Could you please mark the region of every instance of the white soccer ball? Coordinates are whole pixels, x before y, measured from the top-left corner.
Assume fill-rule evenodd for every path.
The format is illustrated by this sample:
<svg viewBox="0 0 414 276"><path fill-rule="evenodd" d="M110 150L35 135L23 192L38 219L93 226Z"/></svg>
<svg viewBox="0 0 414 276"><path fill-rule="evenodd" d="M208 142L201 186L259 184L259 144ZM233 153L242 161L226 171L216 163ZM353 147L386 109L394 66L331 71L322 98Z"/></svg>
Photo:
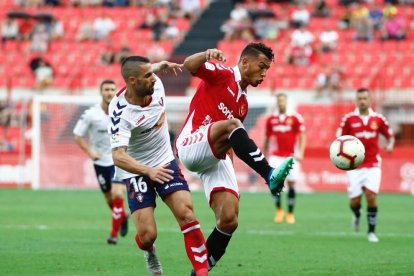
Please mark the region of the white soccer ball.
<svg viewBox="0 0 414 276"><path fill-rule="evenodd" d="M365 148L362 142L357 138L353 136L349 135L345 135L337 138L333 141L329 149L330 153L330 158L333 164L338 168L344 170L352 170L357 168L363 161L365 157Z"/></svg>

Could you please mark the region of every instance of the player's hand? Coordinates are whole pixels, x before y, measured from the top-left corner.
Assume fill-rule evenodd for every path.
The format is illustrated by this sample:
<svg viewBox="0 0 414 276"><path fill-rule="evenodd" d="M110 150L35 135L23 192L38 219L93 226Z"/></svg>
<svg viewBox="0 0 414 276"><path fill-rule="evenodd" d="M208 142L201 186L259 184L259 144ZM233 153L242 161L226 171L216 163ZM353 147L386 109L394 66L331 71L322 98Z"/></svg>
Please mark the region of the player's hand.
<svg viewBox="0 0 414 276"><path fill-rule="evenodd" d="M159 167L150 168L148 173L148 177L153 181L163 184L173 179L172 173L173 175L174 171L166 168L167 165L163 165L165 166Z"/></svg>
<svg viewBox="0 0 414 276"><path fill-rule="evenodd" d="M388 145L387 145L385 149L388 154L389 152L389 154L393 152L393 146L394 145L390 144Z"/></svg>
<svg viewBox="0 0 414 276"><path fill-rule="evenodd" d="M94 161L99 160L101 158L101 154L93 150L92 149L89 153L89 157Z"/></svg>
<svg viewBox="0 0 414 276"><path fill-rule="evenodd" d="M168 73L173 72L177 77L178 73L178 72L182 72L182 70L183 64L179 64L167 61L162 61L158 64L160 64L159 71L163 73Z"/></svg>
<svg viewBox="0 0 414 276"><path fill-rule="evenodd" d="M222 51L215 48L213 49L209 49L205 51L205 55L206 61L210 61L208 60L213 59L224 62L226 61L226 59Z"/></svg>
<svg viewBox="0 0 414 276"><path fill-rule="evenodd" d="M303 159L303 155L302 154L296 153L294 156L294 158L296 161L301 162Z"/></svg>

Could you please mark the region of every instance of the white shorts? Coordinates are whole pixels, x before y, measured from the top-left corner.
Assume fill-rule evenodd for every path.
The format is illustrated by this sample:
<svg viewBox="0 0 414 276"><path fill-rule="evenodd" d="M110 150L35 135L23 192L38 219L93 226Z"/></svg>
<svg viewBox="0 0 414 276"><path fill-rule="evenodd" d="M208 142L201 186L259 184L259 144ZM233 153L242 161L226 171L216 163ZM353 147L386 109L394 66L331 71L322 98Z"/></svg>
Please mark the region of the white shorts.
<svg viewBox="0 0 414 276"><path fill-rule="evenodd" d="M296 161L295 161L286 179L286 181L288 181L295 182L299 180L300 174L300 162ZM274 155L271 155L269 159L269 165L275 168L276 168L279 166L285 161L287 157L283 157Z"/></svg>
<svg viewBox="0 0 414 276"><path fill-rule="evenodd" d="M349 181L348 190L349 198L354 198L360 196L363 192L362 188L364 187L375 193L379 193L381 178L381 168L377 167L373 167L371 168L364 168L347 171L348 181Z"/></svg>
<svg viewBox="0 0 414 276"><path fill-rule="evenodd" d="M205 194L210 205L210 197L212 192L219 191L227 191L234 194L239 199L239 190L233 165L231 159L227 155L222 157L222 158L213 153L214 149L210 146L209 133L211 125L207 127L198 129L196 132L178 137L176 145L178 155L181 162L187 169L198 174L203 183Z"/></svg>

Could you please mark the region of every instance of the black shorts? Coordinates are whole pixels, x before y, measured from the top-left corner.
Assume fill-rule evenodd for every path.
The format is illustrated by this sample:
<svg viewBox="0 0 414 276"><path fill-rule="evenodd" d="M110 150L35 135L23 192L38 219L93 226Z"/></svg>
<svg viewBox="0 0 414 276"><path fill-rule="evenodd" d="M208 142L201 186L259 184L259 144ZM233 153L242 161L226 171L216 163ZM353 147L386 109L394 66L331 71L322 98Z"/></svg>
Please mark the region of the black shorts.
<svg viewBox="0 0 414 276"><path fill-rule="evenodd" d="M99 185L102 191L102 192L106 193L111 191L112 185L113 182L117 183L119 182L120 184L123 183L118 181L114 181L115 167L114 165L108 166L102 166L94 164L94 166Z"/></svg>

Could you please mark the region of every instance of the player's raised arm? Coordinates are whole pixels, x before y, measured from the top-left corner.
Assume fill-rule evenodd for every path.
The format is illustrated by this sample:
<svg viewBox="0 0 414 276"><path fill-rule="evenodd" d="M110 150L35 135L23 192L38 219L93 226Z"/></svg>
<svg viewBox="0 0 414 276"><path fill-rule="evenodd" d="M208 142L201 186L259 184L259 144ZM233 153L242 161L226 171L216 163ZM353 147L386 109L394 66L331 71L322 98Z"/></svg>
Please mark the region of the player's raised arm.
<svg viewBox="0 0 414 276"><path fill-rule="evenodd" d="M115 165L120 168L131 173L135 174L148 176L152 180L158 182L162 184L169 181L174 178L170 175L174 172L164 167L151 167L141 164L138 162L126 152L127 148L126 146L122 146L118 147L112 149L112 154L113 160Z"/></svg>
<svg viewBox="0 0 414 276"><path fill-rule="evenodd" d="M153 73L158 74L159 72L164 73L166 73L173 72L177 77L178 73L178 72L182 72L182 70L183 64L179 64L167 61L160 61L162 62L154 63L153 62L152 67Z"/></svg>
<svg viewBox="0 0 414 276"><path fill-rule="evenodd" d="M186 58L184 62L184 67L192 73L196 73L202 64L212 59L225 62L226 60L225 56L224 56L223 52L217 49L208 49L208 50L194 54Z"/></svg>

